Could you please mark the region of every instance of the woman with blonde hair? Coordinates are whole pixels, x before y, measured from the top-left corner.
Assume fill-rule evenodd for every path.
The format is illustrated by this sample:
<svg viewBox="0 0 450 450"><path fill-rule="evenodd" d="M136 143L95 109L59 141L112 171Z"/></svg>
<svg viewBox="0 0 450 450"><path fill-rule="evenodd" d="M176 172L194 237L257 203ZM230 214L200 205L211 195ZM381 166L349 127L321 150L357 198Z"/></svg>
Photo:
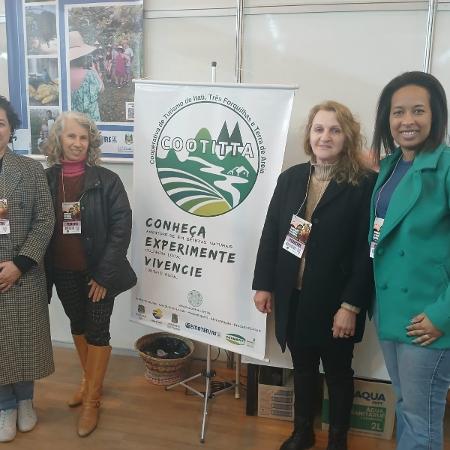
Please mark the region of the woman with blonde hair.
<svg viewBox="0 0 450 450"><path fill-rule="evenodd" d="M354 391L352 363L354 344L361 341L372 288L372 278L367 237L370 197L375 177L362 164L362 139L359 125L348 108L334 101L328 101L311 108L305 132L304 149L311 162L294 166L281 174L268 209L257 256L253 284L255 305L261 313L271 313L274 306L276 337L283 351L287 345L291 352L294 370L295 408L294 432L282 445L280 450L301 450L311 448L315 441L313 424L319 376L319 362L322 361L329 393L330 406L328 450L346 450L349 424ZM301 222L310 229L309 236L298 237L292 227Z"/></svg>
<svg viewBox="0 0 450 450"><path fill-rule="evenodd" d="M85 115L77 112L67 112L60 115L54 123L45 146L49 167L46 172L56 214L56 225L46 258L46 267L49 295L53 283L70 322L71 330L83 372L81 386L67 404L72 407L82 404L78 425L78 435L85 436L92 432L97 425L103 381L106 371L111 350L109 326L115 298L118 294L131 288L136 282L136 276L126 257L131 235L131 211L126 192L120 179L114 172L99 166L101 137L94 122Z"/></svg>

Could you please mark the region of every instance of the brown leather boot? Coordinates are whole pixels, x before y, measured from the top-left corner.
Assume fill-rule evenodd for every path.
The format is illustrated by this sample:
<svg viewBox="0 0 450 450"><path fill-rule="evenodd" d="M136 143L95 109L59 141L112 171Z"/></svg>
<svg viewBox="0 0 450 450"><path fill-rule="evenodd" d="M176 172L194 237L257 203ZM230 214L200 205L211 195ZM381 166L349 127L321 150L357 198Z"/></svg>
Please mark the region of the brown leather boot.
<svg viewBox="0 0 450 450"><path fill-rule="evenodd" d="M102 389L103 382L107 367L111 351L111 346L93 346L88 344L88 348L86 368L87 386L87 390L83 399L83 403L78 422L78 432L79 436L84 437L88 435L96 428L98 420Z"/></svg>
<svg viewBox="0 0 450 450"><path fill-rule="evenodd" d="M88 347L87 346L87 342L84 335L72 335L73 339L78 355L82 369L82 376L80 386L78 390L73 395L71 399L67 403L69 407L75 407L82 404L83 396L85 392L87 386L85 373L87 356Z"/></svg>

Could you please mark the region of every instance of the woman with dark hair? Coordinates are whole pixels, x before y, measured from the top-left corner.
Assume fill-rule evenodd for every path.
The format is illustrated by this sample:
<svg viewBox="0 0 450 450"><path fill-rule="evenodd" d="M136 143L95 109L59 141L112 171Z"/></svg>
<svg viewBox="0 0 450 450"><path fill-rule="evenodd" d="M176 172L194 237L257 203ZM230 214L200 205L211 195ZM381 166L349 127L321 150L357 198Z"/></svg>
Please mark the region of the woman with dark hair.
<svg viewBox="0 0 450 450"><path fill-rule="evenodd" d="M370 197L375 178L362 164L362 138L359 125L348 108L337 102L329 101L316 106L311 110L305 134L304 149L311 162L294 166L281 174L269 206L257 256L253 284L255 305L262 313L270 313L274 305L276 337L283 351L287 344L291 352L294 370L295 408L294 430L291 437L283 443L280 450L300 450L312 448L315 440L313 425L317 390L319 379L319 363L322 359L330 400L330 422L328 450L347 450L347 440L354 389L352 363L354 344L361 341L372 288L372 269L366 237L369 220Z"/></svg>
<svg viewBox="0 0 450 450"><path fill-rule="evenodd" d="M450 381L450 149L445 144L448 117L446 97L443 87L434 76L421 72L407 72L390 81L380 95L376 118L373 147L378 162L383 149L388 155L381 161L379 174L372 198L370 243L373 260L376 289L375 319L387 368L397 396L397 450L441 450L443 446L443 421L447 393Z"/></svg>
<svg viewBox="0 0 450 450"><path fill-rule="evenodd" d="M52 232L54 217L51 199L43 169L40 163L29 158L15 154L8 147L20 122L9 101L0 95L0 199L2 213L0 220L0 410L0 443L15 439L17 427L22 432L31 431L37 423L37 417L33 405L34 380L49 376L54 370L43 259Z"/></svg>
<svg viewBox="0 0 450 450"><path fill-rule="evenodd" d="M83 372L81 386L67 404L72 407L83 404L78 423L78 434L85 437L97 427L103 382L110 355L110 320L116 295L133 287L136 282L136 276L126 257L131 235L132 215L126 192L120 179L114 172L99 166L101 137L94 122L86 115L76 112L67 112L58 116L50 132L45 148L50 167L46 172L56 214L56 226L46 259L46 268L50 295L53 282L70 324L71 330Z"/></svg>

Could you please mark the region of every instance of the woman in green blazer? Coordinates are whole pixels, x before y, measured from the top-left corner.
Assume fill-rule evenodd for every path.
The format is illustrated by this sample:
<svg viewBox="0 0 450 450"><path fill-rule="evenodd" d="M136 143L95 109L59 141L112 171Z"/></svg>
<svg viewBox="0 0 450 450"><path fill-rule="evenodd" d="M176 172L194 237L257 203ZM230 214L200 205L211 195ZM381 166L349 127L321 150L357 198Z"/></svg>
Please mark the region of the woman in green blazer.
<svg viewBox="0 0 450 450"><path fill-rule="evenodd" d="M450 383L450 150L444 143L447 133L447 104L444 90L436 77L422 72L407 72L393 79L382 91L378 104L373 147L379 161L382 148L388 156L381 161L378 179L373 192L371 207L371 227L369 238L373 260L376 291L375 319L386 363L397 397L397 450L441 450L443 446L443 421L447 393Z"/></svg>

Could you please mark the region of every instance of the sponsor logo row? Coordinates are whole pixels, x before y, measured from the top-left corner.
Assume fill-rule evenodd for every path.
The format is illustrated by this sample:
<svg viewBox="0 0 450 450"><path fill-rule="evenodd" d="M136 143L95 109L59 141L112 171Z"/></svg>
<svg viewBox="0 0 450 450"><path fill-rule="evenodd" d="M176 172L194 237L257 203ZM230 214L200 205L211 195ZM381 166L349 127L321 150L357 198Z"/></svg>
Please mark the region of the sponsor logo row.
<svg viewBox="0 0 450 450"><path fill-rule="evenodd" d="M254 347L255 341L255 337L253 340L249 340L239 334L233 333L227 333L225 336L225 340L230 344L238 346L245 345L248 347ZM217 337L221 337L222 335L220 331L214 330L207 327L189 322L185 322L184 327L190 331L198 332L204 334ZM179 317L177 313L171 313L171 319L167 323L167 327L174 330L180 330ZM165 312L160 308L154 308L152 311L152 315L155 320L153 321L160 324ZM144 304L139 304L137 308L138 316L143 319L146 313Z"/></svg>

